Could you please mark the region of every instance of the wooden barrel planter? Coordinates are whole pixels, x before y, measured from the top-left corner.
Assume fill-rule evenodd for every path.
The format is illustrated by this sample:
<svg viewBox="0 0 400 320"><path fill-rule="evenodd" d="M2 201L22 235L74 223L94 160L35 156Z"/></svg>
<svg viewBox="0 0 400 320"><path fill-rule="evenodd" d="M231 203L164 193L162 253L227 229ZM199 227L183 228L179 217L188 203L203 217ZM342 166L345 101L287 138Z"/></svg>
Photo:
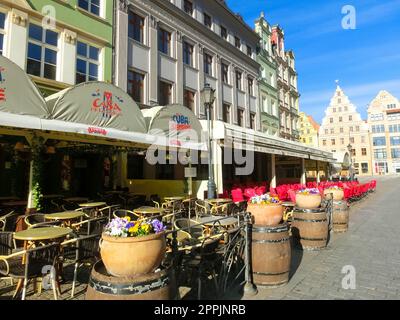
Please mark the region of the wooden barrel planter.
<svg viewBox="0 0 400 320"><path fill-rule="evenodd" d="M283 285L287 283L289 279L289 275L291 260L291 250L288 226L286 223L275 226L252 226L252 260L253 282L257 285L262 286L275 287Z"/></svg>
<svg viewBox="0 0 400 320"><path fill-rule="evenodd" d="M88 300L168 300L172 298L172 293L170 281L171 277L169 268L143 275L132 277L114 277L107 272L102 261L98 261L94 266L91 273L85 299Z"/></svg>
<svg viewBox="0 0 400 320"><path fill-rule="evenodd" d="M310 250L318 250L327 246L329 230L329 225L328 216L325 208L307 209L295 208L293 214L293 219L291 227L292 235L295 243L303 249Z"/></svg>
<svg viewBox="0 0 400 320"><path fill-rule="evenodd" d="M333 218L332 216L333 224L333 231L337 233L342 233L347 231L348 230L349 220L349 210L348 203L345 201L333 201Z"/></svg>

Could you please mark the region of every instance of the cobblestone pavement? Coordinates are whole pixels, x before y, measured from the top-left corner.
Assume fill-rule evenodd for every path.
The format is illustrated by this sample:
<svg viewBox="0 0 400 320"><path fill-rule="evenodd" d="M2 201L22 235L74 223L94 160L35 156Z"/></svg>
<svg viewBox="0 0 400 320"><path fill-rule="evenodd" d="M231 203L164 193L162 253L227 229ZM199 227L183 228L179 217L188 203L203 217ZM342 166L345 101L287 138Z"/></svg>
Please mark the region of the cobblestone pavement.
<svg viewBox="0 0 400 320"><path fill-rule="evenodd" d="M304 251L292 249L292 261L291 278L288 284L280 288L268 289L259 288L258 295L251 297L245 297L235 292L230 293L227 299L325 299L400 299L400 198L399 193L400 177L378 177L378 185L376 193L361 201L352 205L350 213L350 221L349 232L342 234L333 234L327 248L320 251ZM76 291L75 299L84 299L90 267L85 266L80 269ZM356 273L356 289L342 289L342 279L346 276L342 272L342 268L349 265L354 266ZM73 267L66 267L66 281L61 286L62 294L60 298L69 301ZM10 280L0 280L0 300L11 298L15 286L10 286ZM53 299L52 290L44 290L41 295L34 294L32 285L30 285L27 294L27 299Z"/></svg>
<svg viewBox="0 0 400 320"><path fill-rule="evenodd" d="M258 295L245 299L307 299L333 300L338 299L355 299L359 300L372 299L386 299L395 300L400 299L400 196L399 192L400 182L400 177L378 177L377 191L358 203L352 205L350 212L350 223L348 232L343 234L333 234L327 249L319 251L308 251L292 250L293 263L292 274L297 267L288 284L280 288L268 289L259 289ZM347 275L342 272L342 268L348 265L354 266L356 273L356 289L342 289L342 279Z"/></svg>

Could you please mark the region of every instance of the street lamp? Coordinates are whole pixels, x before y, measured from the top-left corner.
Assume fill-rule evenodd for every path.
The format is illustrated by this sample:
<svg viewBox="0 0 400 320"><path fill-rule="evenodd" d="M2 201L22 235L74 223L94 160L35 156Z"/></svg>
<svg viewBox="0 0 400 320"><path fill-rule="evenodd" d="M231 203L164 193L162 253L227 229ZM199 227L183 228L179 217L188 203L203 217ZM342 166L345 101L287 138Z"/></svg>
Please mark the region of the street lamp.
<svg viewBox="0 0 400 320"><path fill-rule="evenodd" d="M213 103L215 99L215 90L211 88L211 87L207 82L201 92L201 97L207 112L208 137L208 149L209 153L208 162L208 172L209 170L207 187L208 189L208 199L216 198L215 194L216 192L216 186L214 180L214 175L212 165L212 153L211 138L212 140L211 133L211 108Z"/></svg>
<svg viewBox="0 0 400 320"><path fill-rule="evenodd" d="M350 142L347 146L348 152L349 150L350 164L349 169L350 181L354 180L353 179L352 164L353 164L352 155L352 146Z"/></svg>

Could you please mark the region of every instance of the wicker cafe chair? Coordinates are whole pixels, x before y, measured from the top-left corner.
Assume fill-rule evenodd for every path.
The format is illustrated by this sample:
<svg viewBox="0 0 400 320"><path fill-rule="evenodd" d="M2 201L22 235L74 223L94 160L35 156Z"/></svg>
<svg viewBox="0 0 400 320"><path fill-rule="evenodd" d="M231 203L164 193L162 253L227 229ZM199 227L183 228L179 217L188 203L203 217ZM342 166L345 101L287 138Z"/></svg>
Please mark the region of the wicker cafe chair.
<svg viewBox="0 0 400 320"><path fill-rule="evenodd" d="M140 219L140 215L132 211L123 209L113 210L113 217L116 218L123 218L127 216L130 217L131 221L135 221L139 219Z"/></svg>
<svg viewBox="0 0 400 320"><path fill-rule="evenodd" d="M203 282L211 276L214 283L217 299L219 295L219 288L217 276L217 272L219 264L218 254L217 251L221 235L204 238L201 243L201 246L192 250L189 255L184 255L181 264L181 268L184 274L190 275L191 282L197 281L197 299L201 301L201 297Z"/></svg>
<svg viewBox="0 0 400 320"><path fill-rule="evenodd" d="M74 228L76 234L81 235L89 235L100 234L102 233L104 228L108 221L108 217L104 216L102 217L92 218L73 224L72 225L73 230Z"/></svg>
<svg viewBox="0 0 400 320"><path fill-rule="evenodd" d="M4 216L0 218L0 231L7 231L14 232L16 228L17 221L20 214L16 213L13 211L11 211L11 212Z"/></svg>
<svg viewBox="0 0 400 320"><path fill-rule="evenodd" d="M74 261L74 273L71 291L71 298L74 298L75 289L77 278L78 270L80 266L87 262L91 263L91 265L100 259L99 246L99 242L101 237L101 233L84 236L80 236L76 238L69 240L65 241L60 245L63 249L63 253L62 258L63 262L68 259Z"/></svg>
<svg viewBox="0 0 400 320"><path fill-rule="evenodd" d="M109 221L110 219L111 221L113 211L116 210L120 209L120 205L111 205L102 208L98 210L100 216L107 216Z"/></svg>
<svg viewBox="0 0 400 320"><path fill-rule="evenodd" d="M45 215L41 213L36 213L34 214L30 214L25 216L24 221L28 227L29 228L35 225L35 224L44 223L46 222Z"/></svg>
<svg viewBox="0 0 400 320"><path fill-rule="evenodd" d="M13 253L13 249L17 248L16 247L15 242L13 236L14 233L12 232L0 232L0 257L3 256L7 256ZM13 285L13 281L11 277L8 278L11 279L11 285ZM3 280L5 278L4 276Z"/></svg>
<svg viewBox="0 0 400 320"><path fill-rule="evenodd" d="M186 218L179 218L181 219L176 219L174 223L174 228L177 230L182 230L188 232L192 238L198 239L203 237L204 232L204 228L203 227L198 221Z"/></svg>
<svg viewBox="0 0 400 320"><path fill-rule="evenodd" d="M195 211L196 219L203 216L209 215L209 211L205 202L200 200L197 200L195 203Z"/></svg>
<svg viewBox="0 0 400 320"><path fill-rule="evenodd" d="M25 300L27 287L30 280L44 277L43 273L44 267L51 266L51 270L57 273L57 264L60 251L60 243L54 243L43 246L39 246L35 248L22 251L5 256L0 256L0 274L9 277L23 281L22 300ZM51 283L55 300L57 300L57 295L56 284L57 274L51 274ZM18 292L16 291L13 298L15 298ZM23 259L25 260L23 264Z"/></svg>

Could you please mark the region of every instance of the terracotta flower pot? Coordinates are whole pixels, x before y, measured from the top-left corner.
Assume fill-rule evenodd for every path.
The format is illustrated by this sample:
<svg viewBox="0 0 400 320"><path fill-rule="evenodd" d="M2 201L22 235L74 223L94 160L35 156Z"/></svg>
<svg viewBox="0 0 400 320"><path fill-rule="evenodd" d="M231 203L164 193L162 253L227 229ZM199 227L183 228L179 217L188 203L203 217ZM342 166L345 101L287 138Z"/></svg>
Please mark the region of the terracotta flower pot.
<svg viewBox="0 0 400 320"><path fill-rule="evenodd" d="M317 208L321 206L322 198L320 194L306 194L296 193L296 206L300 208L309 209Z"/></svg>
<svg viewBox="0 0 400 320"><path fill-rule="evenodd" d="M166 244L165 233L163 232L158 234L151 234L147 236L122 238L109 236L103 233L100 248L101 257L107 270L111 275L119 277L129 277L146 274L153 272L159 267L164 257L166 250Z"/></svg>
<svg viewBox="0 0 400 320"><path fill-rule="evenodd" d="M324 196L326 200L330 199L330 194L333 194L333 200L338 201L339 201L343 200L344 196L344 191L341 189L325 189L324 192Z"/></svg>
<svg viewBox="0 0 400 320"><path fill-rule="evenodd" d="M281 204L248 204L247 211L251 213L254 218L254 224L256 225L273 226L278 225L281 221L283 217L284 209Z"/></svg>

